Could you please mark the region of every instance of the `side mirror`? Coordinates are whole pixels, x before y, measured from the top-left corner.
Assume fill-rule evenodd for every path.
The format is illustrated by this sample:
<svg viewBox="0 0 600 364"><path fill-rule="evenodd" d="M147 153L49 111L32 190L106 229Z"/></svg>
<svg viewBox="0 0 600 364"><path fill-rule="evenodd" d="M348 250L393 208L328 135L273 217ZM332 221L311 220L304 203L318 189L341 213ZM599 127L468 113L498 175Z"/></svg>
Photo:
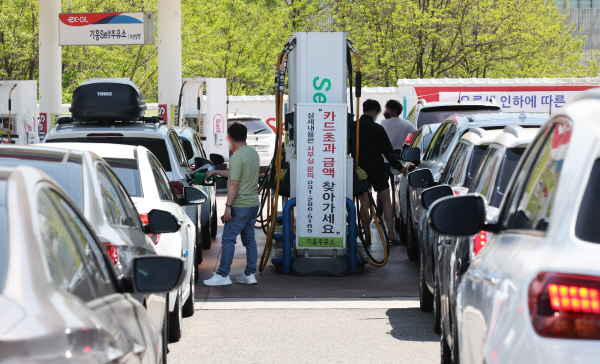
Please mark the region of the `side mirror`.
<svg viewBox="0 0 600 364"><path fill-rule="evenodd" d="M426 189L421 192L421 202L424 209L429 209L432 204L439 199L444 197L453 196L453 192L452 188L448 185L441 185Z"/></svg>
<svg viewBox="0 0 600 364"><path fill-rule="evenodd" d="M476 234L484 228L486 221L486 210L487 204L485 198L477 194L471 194L463 196L459 196L445 197L432 204L427 214L428 222L434 231L443 235L462 237L460 236L468 237Z"/></svg>
<svg viewBox="0 0 600 364"><path fill-rule="evenodd" d="M205 158L197 157L195 157L194 161L195 169L197 169L201 168L205 166L208 168L212 168L212 162L209 160Z"/></svg>
<svg viewBox="0 0 600 364"><path fill-rule="evenodd" d="M210 161L211 161L213 165L219 165L224 163L225 161L223 156L219 154L213 154L215 153L211 154L210 155Z"/></svg>
<svg viewBox="0 0 600 364"><path fill-rule="evenodd" d="M184 276L184 263L183 259L156 255L157 256L142 256L134 258L132 263L132 268L129 273L124 275L124 280L126 283L126 290L133 292L144 292L155 293L168 292L178 288L182 283Z"/></svg>
<svg viewBox="0 0 600 364"><path fill-rule="evenodd" d="M198 189L193 187L184 187L184 197L183 199L184 205L195 205L204 204L207 200L208 198L204 191Z"/></svg>
<svg viewBox="0 0 600 364"><path fill-rule="evenodd" d="M420 164L421 160L421 153L420 148L414 147L413 148L409 148L403 151L401 157L402 161L410 162L417 165Z"/></svg>
<svg viewBox="0 0 600 364"><path fill-rule="evenodd" d="M171 233L179 231L180 225L178 221L174 215L169 212L161 210L153 209L148 214L148 223L145 228L145 232L151 234Z"/></svg>
<svg viewBox="0 0 600 364"><path fill-rule="evenodd" d="M420 188L428 188L433 186L435 182L431 170L427 169L422 169L411 172L408 176L408 182L411 187Z"/></svg>

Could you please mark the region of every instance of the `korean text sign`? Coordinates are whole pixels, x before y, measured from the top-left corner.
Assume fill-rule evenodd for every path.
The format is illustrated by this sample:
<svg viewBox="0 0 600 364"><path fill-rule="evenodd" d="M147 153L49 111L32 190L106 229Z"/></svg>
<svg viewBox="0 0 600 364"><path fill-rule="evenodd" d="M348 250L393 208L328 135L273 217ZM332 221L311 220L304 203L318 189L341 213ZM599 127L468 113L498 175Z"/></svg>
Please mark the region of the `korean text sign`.
<svg viewBox="0 0 600 364"><path fill-rule="evenodd" d="M59 45L64 46L99 45L133 45L154 44L154 12L133 12L131 13L87 13L73 14L71 13L59 14Z"/></svg>
<svg viewBox="0 0 600 364"><path fill-rule="evenodd" d="M297 144L296 148L298 177L297 184L298 188L297 199L297 247L302 248L339 248L344 247L346 228L345 192L346 170L346 145L347 113L345 104L299 104L297 108Z"/></svg>
<svg viewBox="0 0 600 364"><path fill-rule="evenodd" d="M460 95L461 101L486 101L493 97L498 105L502 107L505 112L546 112L553 111L562 107L574 99L581 91L562 91L550 90L548 91L509 91L487 92L440 92L439 97L440 101L457 101Z"/></svg>

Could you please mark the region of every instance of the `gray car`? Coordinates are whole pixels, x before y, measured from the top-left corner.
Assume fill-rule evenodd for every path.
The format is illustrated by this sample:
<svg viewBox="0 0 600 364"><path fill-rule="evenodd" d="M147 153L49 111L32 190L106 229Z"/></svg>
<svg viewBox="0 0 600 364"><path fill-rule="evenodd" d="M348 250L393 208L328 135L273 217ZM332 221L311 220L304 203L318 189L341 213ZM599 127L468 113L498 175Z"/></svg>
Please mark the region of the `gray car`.
<svg viewBox="0 0 600 364"><path fill-rule="evenodd" d="M218 220L217 219L216 196L216 186L203 185L201 187L208 197L207 202L202 206L201 219L202 249L209 249L211 246L211 237L216 237ZM197 132L189 127L176 127L174 128L178 135L189 163L192 170L201 166L196 166L196 158L202 158L209 162L209 157L206 153L201 143Z"/></svg>
<svg viewBox="0 0 600 364"><path fill-rule="evenodd" d="M179 258L151 256L133 258L131 270L118 279L110 260L101 246L101 242L79 210L78 205L55 181L39 170L28 166L15 167L0 167L0 323L0 363L62 363L66 362L113 363L164 363L166 359L166 338L152 321L143 305L132 297L131 293L145 294L166 292L180 286L183 275L183 261ZM149 219L149 230L156 233L177 230L180 226L169 213L153 210ZM48 158L57 157L50 152Z"/></svg>
<svg viewBox="0 0 600 364"><path fill-rule="evenodd" d="M71 120L64 123L57 124L46 138L45 143L61 142L98 143L137 145L144 146L156 156L166 172L175 193L179 198L183 197L184 186L188 186L191 170L180 140L177 134L173 128L160 122L157 118L145 118L137 122L76 122ZM201 206L191 205L184 207L185 212L196 225L196 246L201 245ZM202 250L198 250L196 258L199 264L202 260Z"/></svg>
<svg viewBox="0 0 600 364"><path fill-rule="evenodd" d="M95 153L49 147L44 144L33 146L8 146L0 147L0 166L16 167L25 165L40 169L56 181L70 196L92 227L94 233L103 245L118 276L122 276L130 269L135 256L157 255L151 239L143 230L140 217L124 187L107 163ZM136 294L135 298L145 305L152 320L158 328L162 328L166 304L166 294L155 294Z"/></svg>

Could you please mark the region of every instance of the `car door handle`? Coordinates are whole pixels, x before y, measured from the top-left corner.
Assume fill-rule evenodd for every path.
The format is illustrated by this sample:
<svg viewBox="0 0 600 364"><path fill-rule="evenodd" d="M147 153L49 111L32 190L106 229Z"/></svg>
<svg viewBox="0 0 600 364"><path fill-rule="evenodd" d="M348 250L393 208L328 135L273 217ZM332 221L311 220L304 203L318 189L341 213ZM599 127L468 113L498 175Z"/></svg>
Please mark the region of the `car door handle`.
<svg viewBox="0 0 600 364"><path fill-rule="evenodd" d="M483 276L483 272L481 270L477 269L469 269L467 272L467 277L473 281L477 282L481 281Z"/></svg>
<svg viewBox="0 0 600 364"><path fill-rule="evenodd" d="M500 276L494 273L489 273L485 275L484 280L487 284L494 286L500 283L501 279Z"/></svg>

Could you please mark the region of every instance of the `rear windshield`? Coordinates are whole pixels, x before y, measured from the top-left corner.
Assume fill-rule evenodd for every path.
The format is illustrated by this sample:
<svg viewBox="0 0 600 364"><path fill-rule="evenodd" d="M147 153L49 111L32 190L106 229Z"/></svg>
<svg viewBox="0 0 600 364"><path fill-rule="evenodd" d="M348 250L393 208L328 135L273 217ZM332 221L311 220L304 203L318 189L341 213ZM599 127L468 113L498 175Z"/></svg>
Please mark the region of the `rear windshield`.
<svg viewBox="0 0 600 364"><path fill-rule="evenodd" d="M486 112L501 112L501 109L497 106L489 105L491 106L481 105L480 106L474 105L467 105L461 106L457 105L455 106L446 106L423 108L418 115L417 128L419 128L424 125L441 123L448 117L454 114L468 115L470 114Z"/></svg>
<svg viewBox="0 0 600 364"><path fill-rule="evenodd" d="M31 155L19 155L13 154L9 156L4 155L0 160L0 165L7 166L21 166L25 165L37 168L44 172L57 182L57 184L63 188L80 208L83 209L83 203L82 166L80 160L69 159L66 163L62 163L62 160L50 159L52 160L43 160L43 156L38 159L29 159Z"/></svg>
<svg viewBox="0 0 600 364"><path fill-rule="evenodd" d="M247 127L248 131L248 135L263 134L274 134L273 130L263 121L259 119L243 119L231 120L230 118L229 123L230 126L234 122L242 123Z"/></svg>
<svg viewBox="0 0 600 364"><path fill-rule="evenodd" d="M104 158L105 160L111 167L119 179L125 187L128 193L132 197L142 197L142 191L138 164L136 159L120 159Z"/></svg>
<svg viewBox="0 0 600 364"><path fill-rule="evenodd" d="M96 137L90 138L84 137L86 138L57 138L45 141L48 143L57 142L64 143L62 142L97 143L101 143L116 144L138 146L142 146L150 150L157 158L162 165L165 171L169 172L172 170L167 147L165 139L159 138L119 137Z"/></svg>
<svg viewBox="0 0 600 364"><path fill-rule="evenodd" d="M6 192L6 181L0 181L0 294L2 293L5 282L8 263L8 227L7 214L5 202Z"/></svg>
<svg viewBox="0 0 600 364"><path fill-rule="evenodd" d="M596 243L600 243L600 235L597 228L599 220L598 207L600 204L600 160L596 160L594 163L581 204L578 214L575 229L575 233L578 238L585 241Z"/></svg>
<svg viewBox="0 0 600 364"><path fill-rule="evenodd" d="M180 136L179 138L182 143L184 152L185 152L187 160L190 161L194 158L194 152L192 144L189 140L185 138ZM194 163L192 162L191 162L189 163Z"/></svg>
<svg viewBox="0 0 600 364"><path fill-rule="evenodd" d="M499 188L501 193L505 193L509 182L526 148L514 148L507 150L505 159L501 175L500 184Z"/></svg>

